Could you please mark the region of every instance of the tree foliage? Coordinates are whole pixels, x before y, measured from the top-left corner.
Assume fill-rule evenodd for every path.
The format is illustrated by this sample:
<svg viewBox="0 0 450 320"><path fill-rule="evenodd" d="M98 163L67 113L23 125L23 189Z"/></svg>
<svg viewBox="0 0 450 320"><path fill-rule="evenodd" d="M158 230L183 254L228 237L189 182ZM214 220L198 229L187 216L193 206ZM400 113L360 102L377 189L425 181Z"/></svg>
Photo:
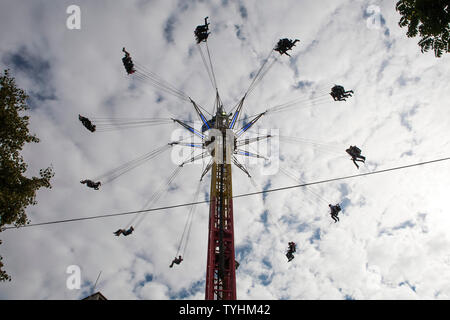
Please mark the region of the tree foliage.
<svg viewBox="0 0 450 320"><path fill-rule="evenodd" d="M416 37L418 34L421 38L418 44L421 48L422 53L426 52L432 49L436 57L441 57L444 52L449 52L450 34L450 0L399 0L396 5L396 9L402 16L399 22L399 26L408 28L407 37Z"/></svg>
<svg viewBox="0 0 450 320"><path fill-rule="evenodd" d="M24 91L16 86L15 81L9 74L8 70L5 70L3 75L0 75L0 232L5 225L22 226L29 223L25 210L30 205L36 204L36 191L42 187L51 188L50 180L54 174L51 167L39 170L39 177L33 177L29 178L24 175L27 169L27 165L22 157L20 153L25 144L31 142L38 143L39 139L34 135L30 135L28 127L29 121L29 117L23 114L29 109L27 102L28 97ZM2 257L0 257L0 281L12 280L3 269Z"/></svg>

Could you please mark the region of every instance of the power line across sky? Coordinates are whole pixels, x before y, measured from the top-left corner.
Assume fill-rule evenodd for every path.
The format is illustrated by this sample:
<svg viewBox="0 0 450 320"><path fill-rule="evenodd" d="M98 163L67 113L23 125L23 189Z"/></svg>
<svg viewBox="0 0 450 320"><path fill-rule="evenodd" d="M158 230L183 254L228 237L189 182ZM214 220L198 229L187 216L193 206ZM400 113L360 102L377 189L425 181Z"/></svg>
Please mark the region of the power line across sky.
<svg viewBox="0 0 450 320"><path fill-rule="evenodd" d="M407 165L400 166L369 172L346 176L322 180L306 183L289 186L270 189L249 193L242 194L233 196L234 199L280 191L320 184L360 177L395 171L415 167L432 164L438 162L449 161L450 157L446 157ZM4 230L11 229L15 229L27 227L33 227L54 224L73 222L77 221L98 219L121 216L128 215L141 214L189 206L209 203L211 200L205 200L203 201L193 202L148 209L142 210L124 212L91 216L44 222L29 224L18 227L12 226L3 228Z"/></svg>

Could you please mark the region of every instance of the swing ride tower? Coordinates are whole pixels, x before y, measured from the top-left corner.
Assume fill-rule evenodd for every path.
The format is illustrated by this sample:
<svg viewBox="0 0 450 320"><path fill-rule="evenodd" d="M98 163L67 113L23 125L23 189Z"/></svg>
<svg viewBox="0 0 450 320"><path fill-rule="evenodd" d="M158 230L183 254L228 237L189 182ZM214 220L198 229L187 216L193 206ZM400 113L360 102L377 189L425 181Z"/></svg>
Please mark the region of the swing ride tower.
<svg viewBox="0 0 450 320"><path fill-rule="evenodd" d="M147 70L138 63L134 64L130 54L123 48L125 56L122 60L127 73L142 82L149 82L158 89L175 96L184 101L191 103L202 125L201 130L196 129L185 120L169 118L190 132L192 138L200 138L202 143L177 141L170 142L168 146L179 146L202 149L201 154L194 155L194 150L191 157L180 164L163 187L167 187L173 180L181 168L185 165L211 156L209 163L203 171L200 178L200 182L207 173L211 172L210 199L205 294L205 300L236 300L236 268L238 264L235 260L232 182L232 163L251 178L246 166L235 157L239 156L268 159L263 156L245 149L247 145L270 138L272 135L266 135L240 139L259 119L274 108L269 109L259 114L241 117L245 99L254 89L271 67L278 60L273 51L277 51L282 55L292 48L298 40L281 39L275 48L271 49L269 56L265 59L257 72L251 77L252 81L249 87L235 107L227 112L224 108L220 97L207 40L209 35L209 23L206 16L205 24L197 27L194 32L198 48L216 96L213 112L209 112L198 104L189 96L168 83L156 74ZM135 167L142 162L154 157L165 149L160 148L140 158L136 161L131 161L118 169L119 173L114 175L110 180L114 179ZM176 255L179 255L183 241L185 249L189 234L189 230L187 235L183 232L178 250ZM124 123L124 127L135 124L140 125L147 121L133 121ZM152 199L152 203L156 202L161 196L163 192L158 191ZM212 117L209 121L202 110ZM283 106L276 106L278 111ZM168 119L158 119L163 122ZM155 124L159 123L155 118Z"/></svg>
<svg viewBox="0 0 450 320"><path fill-rule="evenodd" d="M114 128L118 129L175 122L190 132L191 142L183 142L185 138L178 141L173 141L107 172L96 179L108 183L141 164L155 157L175 145L193 149L191 157L182 162L174 171L166 183L159 187L145 207L151 207L164 194L183 166L211 156L208 165L204 168L199 181L196 198L200 191L200 183L207 173L211 173L209 220L205 291L205 300L236 300L236 268L238 264L235 259L232 177L232 163L251 179L251 175L244 164L239 161L236 156L269 159L257 153L248 151L247 145L269 139L273 136L269 134L240 138L265 115L283 111L306 101L303 97L280 105L271 107L260 113L249 116L243 112L244 102L278 59L277 54L291 56L286 52L293 49L298 39L293 40L286 38L279 40L276 46L263 61L258 71L250 74L251 83L238 103L231 110L225 111L220 97L207 40L210 33L206 16L205 24L197 27L194 32L201 57L216 95L214 107L212 113L199 105L189 96L136 62L135 66L129 53L123 48L125 55L122 59L126 72L138 81L148 83L164 93L172 94L184 102L191 103L201 123L200 131L187 123L191 122L175 118L129 119L99 118L96 126L88 119L79 115L79 119L89 131L94 132L98 124L100 131L108 131ZM315 102L324 103L329 94L337 101L343 101L354 91L345 91L343 87L335 85L331 92L315 98ZM181 258L181 252L185 252L191 225L194 205L200 203L194 201L185 226L176 255ZM98 189L98 185L91 180L81 181L91 188ZM194 149L201 149L201 153L195 156ZM179 264L184 259L174 260L173 263ZM212 117L209 121L202 110ZM202 142L194 142L194 138L200 138ZM141 213L157 209L141 210ZM142 217L137 224L143 221ZM180 251L184 243L184 249ZM286 175L291 176L287 171Z"/></svg>
<svg viewBox="0 0 450 320"><path fill-rule="evenodd" d="M211 171L210 202L206 277L205 296L205 300L236 300L235 259L234 236L232 186L231 154L234 150L234 136L229 128L229 118L220 106L216 114L215 129L215 147L211 154L213 161Z"/></svg>

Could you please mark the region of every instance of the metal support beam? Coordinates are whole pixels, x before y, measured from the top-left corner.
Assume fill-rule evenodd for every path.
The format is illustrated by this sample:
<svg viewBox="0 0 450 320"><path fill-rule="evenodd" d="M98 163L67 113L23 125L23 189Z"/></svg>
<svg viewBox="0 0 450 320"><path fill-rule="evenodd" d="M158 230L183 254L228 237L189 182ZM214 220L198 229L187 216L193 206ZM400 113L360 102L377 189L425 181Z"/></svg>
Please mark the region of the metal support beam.
<svg viewBox="0 0 450 320"><path fill-rule="evenodd" d="M257 116L252 120L248 123L243 126L236 134L236 135L238 138L255 124L262 116L266 114L266 112L263 112Z"/></svg>
<svg viewBox="0 0 450 320"><path fill-rule="evenodd" d="M205 137L202 133L192 127L180 120L171 118L173 121L178 123L186 129L192 133L196 134L198 136L202 139L206 138Z"/></svg>

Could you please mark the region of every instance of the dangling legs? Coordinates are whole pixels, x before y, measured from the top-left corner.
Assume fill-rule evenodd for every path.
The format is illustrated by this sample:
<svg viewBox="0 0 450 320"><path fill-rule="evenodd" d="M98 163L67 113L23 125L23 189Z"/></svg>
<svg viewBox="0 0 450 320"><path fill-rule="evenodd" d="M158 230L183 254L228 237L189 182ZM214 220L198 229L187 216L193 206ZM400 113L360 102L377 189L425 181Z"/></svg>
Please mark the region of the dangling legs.
<svg viewBox="0 0 450 320"><path fill-rule="evenodd" d="M356 156L361 159L363 160L356 160L358 161L365 162L365 159L367 159L363 156Z"/></svg>

